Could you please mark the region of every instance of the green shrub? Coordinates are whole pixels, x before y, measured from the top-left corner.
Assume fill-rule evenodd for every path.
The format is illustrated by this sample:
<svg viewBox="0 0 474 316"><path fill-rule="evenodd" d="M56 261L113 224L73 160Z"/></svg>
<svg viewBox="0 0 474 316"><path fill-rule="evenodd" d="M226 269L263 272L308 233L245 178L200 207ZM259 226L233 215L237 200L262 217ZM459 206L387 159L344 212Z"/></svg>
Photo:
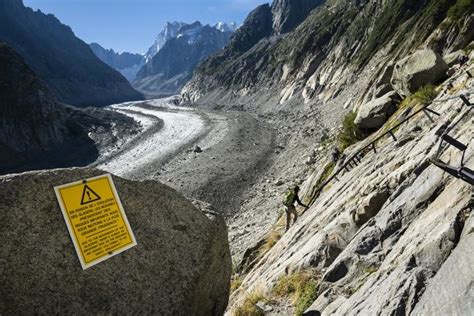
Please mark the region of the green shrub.
<svg viewBox="0 0 474 316"><path fill-rule="evenodd" d="M357 115L358 114L352 111L347 113L343 120L342 129L337 137L339 145L341 151L352 145L365 138L363 132L355 125L354 121Z"/></svg>
<svg viewBox="0 0 474 316"><path fill-rule="evenodd" d="M309 280L305 285L301 294L296 304L296 306L295 315L300 316L304 313L304 311L310 307L312 303L316 300L318 291L318 286L315 280Z"/></svg>
<svg viewBox="0 0 474 316"><path fill-rule="evenodd" d="M474 0L457 0L455 4L449 8L448 13L448 17L449 17L453 20L458 20L465 14L473 11L474 9Z"/></svg>
<svg viewBox="0 0 474 316"><path fill-rule="evenodd" d="M241 285L243 281L242 279L243 278L238 275L234 275L232 278L230 285L230 293L232 293L236 291Z"/></svg>
<svg viewBox="0 0 474 316"><path fill-rule="evenodd" d="M289 297L295 307L295 314L299 316L312 304L317 297L318 287L317 279L318 277L312 270L304 270L303 271L297 272L291 275L285 275L280 278L273 289L273 294L282 297Z"/></svg>
<svg viewBox="0 0 474 316"><path fill-rule="evenodd" d="M261 301L265 303L270 303L270 300L260 292L259 291L255 291L247 296L242 304L235 309L233 315L236 316L264 316L264 313L255 305L260 301Z"/></svg>

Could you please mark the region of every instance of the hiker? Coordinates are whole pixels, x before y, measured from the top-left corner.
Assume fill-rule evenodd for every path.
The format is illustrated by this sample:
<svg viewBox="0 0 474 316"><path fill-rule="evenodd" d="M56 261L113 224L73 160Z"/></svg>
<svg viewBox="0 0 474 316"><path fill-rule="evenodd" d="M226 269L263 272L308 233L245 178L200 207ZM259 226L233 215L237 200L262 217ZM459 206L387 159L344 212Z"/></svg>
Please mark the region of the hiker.
<svg viewBox="0 0 474 316"><path fill-rule="evenodd" d="M469 58L465 55L460 55L458 58L458 62L460 67L462 68L469 60Z"/></svg>
<svg viewBox="0 0 474 316"><path fill-rule="evenodd" d="M298 197L299 187L297 184L293 189L288 189L287 193L283 202L284 206L285 204L285 209L287 218L286 223L286 232L289 229L291 220L291 213L294 216L293 223L295 223L298 217L298 214L295 207L294 203L296 202L301 206L307 208L308 208L308 206L303 204Z"/></svg>
<svg viewBox="0 0 474 316"><path fill-rule="evenodd" d="M339 159L341 155L341 154L338 148L336 147L334 147L332 151L332 158L335 165Z"/></svg>

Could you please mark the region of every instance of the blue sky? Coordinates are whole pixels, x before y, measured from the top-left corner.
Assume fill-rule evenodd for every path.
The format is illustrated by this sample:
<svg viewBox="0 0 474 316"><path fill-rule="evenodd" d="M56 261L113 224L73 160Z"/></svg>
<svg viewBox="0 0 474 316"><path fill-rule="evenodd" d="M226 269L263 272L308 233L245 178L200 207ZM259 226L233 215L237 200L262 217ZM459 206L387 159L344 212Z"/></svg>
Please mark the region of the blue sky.
<svg viewBox="0 0 474 316"><path fill-rule="evenodd" d="M251 10L260 4L271 2L271 0L24 0L25 5L34 9L39 9L45 13L52 13L64 23L72 28L76 35L88 43L97 42L106 48L111 48L120 52L127 51L137 53L144 53L153 42L155 37L167 21L174 21L193 22L197 20L211 24L220 21L230 22L234 21L240 24Z"/></svg>

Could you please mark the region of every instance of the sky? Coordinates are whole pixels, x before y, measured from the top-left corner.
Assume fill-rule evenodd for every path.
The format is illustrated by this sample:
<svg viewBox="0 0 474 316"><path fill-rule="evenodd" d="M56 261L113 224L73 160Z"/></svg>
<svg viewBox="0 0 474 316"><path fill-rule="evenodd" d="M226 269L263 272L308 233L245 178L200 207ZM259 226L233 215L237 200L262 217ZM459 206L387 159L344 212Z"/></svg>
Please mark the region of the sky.
<svg viewBox="0 0 474 316"><path fill-rule="evenodd" d="M271 2L271 0L23 0L25 6L47 13L54 14L62 23L70 26L76 35L87 43L96 42L108 49L111 48L118 52L145 53L152 44L156 36L168 21L176 21L189 22L200 21L204 24L213 24L220 21L229 22L236 22L240 25L250 11L260 4Z"/></svg>

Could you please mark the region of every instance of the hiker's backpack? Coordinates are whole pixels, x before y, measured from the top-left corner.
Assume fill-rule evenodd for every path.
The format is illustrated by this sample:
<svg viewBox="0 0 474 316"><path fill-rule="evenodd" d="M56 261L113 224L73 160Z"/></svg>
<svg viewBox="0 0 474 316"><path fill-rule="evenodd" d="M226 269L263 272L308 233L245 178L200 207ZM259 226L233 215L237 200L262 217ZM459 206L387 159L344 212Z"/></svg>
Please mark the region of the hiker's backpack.
<svg viewBox="0 0 474 316"><path fill-rule="evenodd" d="M283 204L288 207L290 207L294 202L295 194L294 190L290 189L289 188L283 200Z"/></svg>

